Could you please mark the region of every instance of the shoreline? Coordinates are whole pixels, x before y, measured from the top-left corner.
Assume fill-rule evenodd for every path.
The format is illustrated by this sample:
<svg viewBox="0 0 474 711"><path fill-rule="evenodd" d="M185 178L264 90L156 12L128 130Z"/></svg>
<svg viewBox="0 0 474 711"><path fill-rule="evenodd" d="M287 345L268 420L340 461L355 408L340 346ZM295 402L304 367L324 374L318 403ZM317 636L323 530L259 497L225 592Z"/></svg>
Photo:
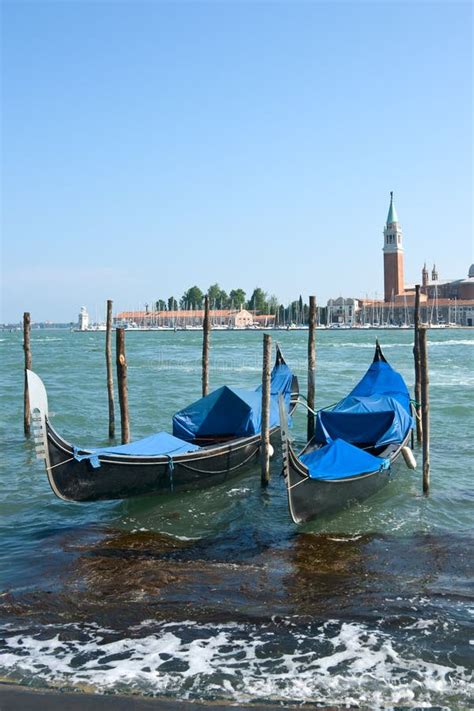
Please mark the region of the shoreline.
<svg viewBox="0 0 474 711"><path fill-rule="evenodd" d="M114 694L102 694L80 691L75 692L46 688L33 688L1 681L0 686L0 711L37 711L40 705L49 711L104 711L110 709L117 711L229 711L229 709L249 709L249 711L273 711L285 709L317 709L321 711L342 711L342 707L323 707L319 705L296 703L241 703L234 701L217 701L211 702L191 701L134 695Z"/></svg>

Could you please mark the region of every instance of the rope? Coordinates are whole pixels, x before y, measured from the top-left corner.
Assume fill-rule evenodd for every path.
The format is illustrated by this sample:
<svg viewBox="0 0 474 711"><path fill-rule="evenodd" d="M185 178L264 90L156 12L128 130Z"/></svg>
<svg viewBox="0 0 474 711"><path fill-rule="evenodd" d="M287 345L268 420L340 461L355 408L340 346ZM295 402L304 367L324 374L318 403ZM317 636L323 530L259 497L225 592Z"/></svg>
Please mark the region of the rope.
<svg viewBox="0 0 474 711"><path fill-rule="evenodd" d="M245 465L247 463L252 459L259 450L259 445L249 456L247 459L231 468L227 468L222 470L214 471L213 470L212 474L219 474L233 471L238 468ZM204 470L197 469L181 462L178 462L179 466L183 468L200 474L204 474L209 473Z"/></svg>
<svg viewBox="0 0 474 711"><path fill-rule="evenodd" d="M75 457L72 457L68 459L51 466L46 468L50 471L55 468L75 460Z"/></svg>
<svg viewBox="0 0 474 711"><path fill-rule="evenodd" d="M420 403L413 399L410 399L410 403L414 406L412 410L416 419L420 421L421 421L421 409L422 407Z"/></svg>
<svg viewBox="0 0 474 711"><path fill-rule="evenodd" d="M294 488L299 485L308 481L309 477L304 478L306 479L302 479L294 484L287 486L288 490L290 490Z"/></svg>
<svg viewBox="0 0 474 711"><path fill-rule="evenodd" d="M219 474L233 471L249 462L259 450L259 445L243 462L239 463L233 467L212 472L212 474ZM183 468L200 474L204 474L209 473L204 470L197 469L178 461L177 465ZM75 457L72 457L47 468L49 470L50 470L75 460L77 461ZM168 461L168 476L170 476L172 487L173 485L173 480L174 462L171 460L172 467L170 467L170 461ZM107 460L103 460L102 463L115 464L128 464L128 462L112 462ZM149 463L154 465L156 463Z"/></svg>
<svg viewBox="0 0 474 711"><path fill-rule="evenodd" d="M174 470L174 463L172 458L169 454L168 457L168 474L170 482L170 488L171 492L174 492L174 480L173 476Z"/></svg>
<svg viewBox="0 0 474 711"><path fill-rule="evenodd" d="M299 399L296 401L296 405L300 404L304 406L311 414L316 415L320 412L331 408L338 404L337 402L336 402L332 404L321 408L317 410L312 410L307 403L307 399L303 394L299 394L299 398L303 398L304 401L303 401Z"/></svg>

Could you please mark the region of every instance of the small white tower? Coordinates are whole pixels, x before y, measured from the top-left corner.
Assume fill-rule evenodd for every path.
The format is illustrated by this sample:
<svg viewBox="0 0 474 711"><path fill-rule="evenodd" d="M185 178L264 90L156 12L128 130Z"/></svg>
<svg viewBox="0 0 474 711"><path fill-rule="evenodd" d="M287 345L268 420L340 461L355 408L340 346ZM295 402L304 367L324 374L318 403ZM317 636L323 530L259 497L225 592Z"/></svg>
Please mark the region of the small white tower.
<svg viewBox="0 0 474 711"><path fill-rule="evenodd" d="M82 308L81 306L80 312L78 318L78 328L80 331L84 331L88 330L89 324L89 315L86 309L87 308L83 306Z"/></svg>

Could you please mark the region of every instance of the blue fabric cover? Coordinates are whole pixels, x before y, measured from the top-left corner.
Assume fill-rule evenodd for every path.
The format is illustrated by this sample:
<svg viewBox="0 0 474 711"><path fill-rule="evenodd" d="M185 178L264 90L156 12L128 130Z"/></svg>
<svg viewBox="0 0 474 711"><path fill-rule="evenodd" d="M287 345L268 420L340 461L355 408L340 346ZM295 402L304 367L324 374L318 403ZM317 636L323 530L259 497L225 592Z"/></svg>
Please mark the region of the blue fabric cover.
<svg viewBox="0 0 474 711"><path fill-rule="evenodd" d="M410 413L410 397L408 389L401 375L390 366L389 363L382 361L373 362L364 376L350 393L348 397L370 396L378 394L392 397L399 401L406 411Z"/></svg>
<svg viewBox="0 0 474 711"><path fill-rule="evenodd" d="M374 361L365 375L347 397L342 400L331 410L320 411L317 416L315 438L316 442L324 444L339 437L348 442L378 446L402 442L409 430L414 425L410 410L410 396L403 378L384 361Z"/></svg>
<svg viewBox="0 0 474 711"><path fill-rule="evenodd" d="M75 449L74 455L77 460L89 459L94 466L98 466L98 457L114 454L136 456L171 456L201 449L199 447L188 442L181 440L166 432L160 432L131 443L109 447L98 448L87 450L87 454L83 454L79 455Z"/></svg>
<svg viewBox="0 0 474 711"><path fill-rule="evenodd" d="M309 476L314 479L329 480L337 480L389 468L389 460L374 456L340 439L336 439L325 446L301 456L300 460L308 469Z"/></svg>
<svg viewBox="0 0 474 711"><path fill-rule="evenodd" d="M184 440L192 440L198 437L228 436L235 437L243 437L258 434L261 429L261 386L253 390L224 386L214 391L207 396L198 400L174 415L173 420L173 434ZM271 376L270 427L279 426L279 417L278 398L281 393L284 397L288 408L289 407L293 374L289 367L285 364L278 364L273 368Z"/></svg>

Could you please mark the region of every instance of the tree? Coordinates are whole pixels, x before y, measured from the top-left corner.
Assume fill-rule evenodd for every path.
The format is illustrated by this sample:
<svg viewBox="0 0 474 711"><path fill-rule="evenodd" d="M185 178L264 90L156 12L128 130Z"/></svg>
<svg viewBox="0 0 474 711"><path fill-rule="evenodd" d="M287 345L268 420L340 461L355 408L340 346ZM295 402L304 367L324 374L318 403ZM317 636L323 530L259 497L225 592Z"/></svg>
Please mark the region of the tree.
<svg viewBox="0 0 474 711"><path fill-rule="evenodd" d="M278 308L278 317L277 319L278 325L282 326L285 325L286 321L285 316L285 308L283 304L280 304Z"/></svg>
<svg viewBox="0 0 474 711"><path fill-rule="evenodd" d="M240 288L236 289L230 290L229 299L230 302L233 307L238 309L244 305L246 301L246 294L244 290Z"/></svg>
<svg viewBox="0 0 474 711"><path fill-rule="evenodd" d="M277 312L279 305L278 299L275 295L271 295L268 300L268 310L270 314L275 315Z"/></svg>
<svg viewBox="0 0 474 711"><path fill-rule="evenodd" d="M228 300L228 296L224 290L220 288L219 284L216 283L210 286L208 290L208 295L211 308L226 308Z"/></svg>
<svg viewBox="0 0 474 711"><path fill-rule="evenodd" d="M174 311L178 310L178 303L174 296L168 298L168 310L170 311Z"/></svg>
<svg viewBox="0 0 474 711"><path fill-rule="evenodd" d="M155 311L162 311L166 310L166 302L162 299L160 299L155 302Z"/></svg>
<svg viewBox="0 0 474 711"><path fill-rule="evenodd" d="M248 303L248 308L251 310L259 311L261 312L265 310L265 306L267 299L267 295L261 288L257 287L254 290L250 299Z"/></svg>
<svg viewBox="0 0 474 711"><path fill-rule="evenodd" d="M193 308L195 309L202 308L203 299L204 295L200 288L196 286L193 286L186 291L183 295L180 302L182 307Z"/></svg>

